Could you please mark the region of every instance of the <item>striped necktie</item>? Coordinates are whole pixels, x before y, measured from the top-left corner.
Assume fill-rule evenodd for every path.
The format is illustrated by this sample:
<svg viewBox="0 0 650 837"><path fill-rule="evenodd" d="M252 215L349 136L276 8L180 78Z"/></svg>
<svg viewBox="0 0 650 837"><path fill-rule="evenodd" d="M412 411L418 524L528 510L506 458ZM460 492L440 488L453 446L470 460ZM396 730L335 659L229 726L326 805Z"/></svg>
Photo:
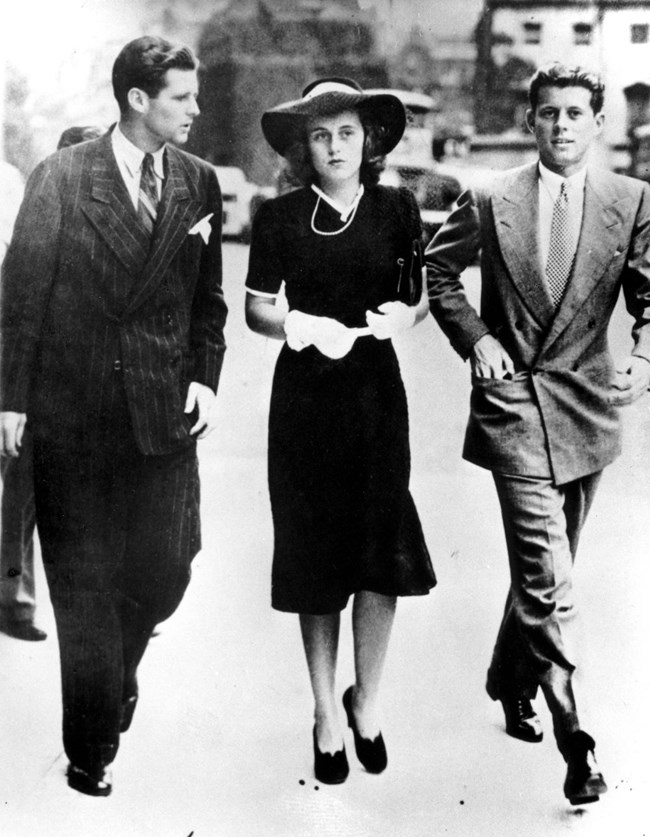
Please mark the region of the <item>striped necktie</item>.
<svg viewBox="0 0 650 837"><path fill-rule="evenodd" d="M157 184L153 164L153 155L150 153L146 153L142 162L139 192L138 211L138 215L145 228L150 236L152 235L156 220L159 202Z"/></svg>
<svg viewBox="0 0 650 837"><path fill-rule="evenodd" d="M565 292L575 257L576 244L570 222L569 199L566 181L563 181L559 195L554 204L552 216L549 252L546 268L546 277L551 297L555 307L559 305Z"/></svg>

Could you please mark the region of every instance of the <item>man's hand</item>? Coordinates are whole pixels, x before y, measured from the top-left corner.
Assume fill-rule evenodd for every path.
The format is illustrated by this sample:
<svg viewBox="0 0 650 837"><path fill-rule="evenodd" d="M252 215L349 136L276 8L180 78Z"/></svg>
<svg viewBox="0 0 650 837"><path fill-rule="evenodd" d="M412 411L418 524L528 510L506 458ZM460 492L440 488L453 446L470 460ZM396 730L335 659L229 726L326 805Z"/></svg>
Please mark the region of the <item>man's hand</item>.
<svg viewBox="0 0 650 837"><path fill-rule="evenodd" d="M26 413L8 412L0 412L0 455L5 455L16 457L19 455L26 421Z"/></svg>
<svg viewBox="0 0 650 837"><path fill-rule="evenodd" d="M473 376L477 377L501 379L514 374L514 363L499 341L492 334L485 334L474 344L470 358Z"/></svg>
<svg viewBox="0 0 650 837"><path fill-rule="evenodd" d="M216 394L208 386L195 382L191 382L188 388L188 392L184 412L191 413L195 408L198 414L196 423L190 430L191 435L197 434L197 439L203 439L213 431L216 425L216 420L213 409L216 402Z"/></svg>
<svg viewBox="0 0 650 837"><path fill-rule="evenodd" d="M612 385L612 389L609 402L615 406L625 406L631 404L639 398L650 387L650 361L638 356L631 356L621 370L617 370L616 378Z"/></svg>

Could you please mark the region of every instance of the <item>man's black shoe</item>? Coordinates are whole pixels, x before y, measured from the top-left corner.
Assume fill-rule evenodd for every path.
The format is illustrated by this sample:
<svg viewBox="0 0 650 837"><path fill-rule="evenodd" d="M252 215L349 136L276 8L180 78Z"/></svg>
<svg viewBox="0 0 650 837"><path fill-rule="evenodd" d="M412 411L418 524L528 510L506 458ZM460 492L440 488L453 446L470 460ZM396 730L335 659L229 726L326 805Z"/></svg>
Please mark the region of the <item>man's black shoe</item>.
<svg viewBox="0 0 650 837"><path fill-rule="evenodd" d="M112 778L110 770L103 768L98 769L98 771L92 773L84 770L73 765L69 764L67 772L68 785L73 789L84 794L97 797L105 797L111 794L112 788Z"/></svg>
<svg viewBox="0 0 650 837"><path fill-rule="evenodd" d="M564 793L572 805L580 805L598 801L600 795L607 791L607 786L595 760L595 742L586 732L579 730L570 735L564 749L567 762L567 774L564 786Z"/></svg>
<svg viewBox="0 0 650 837"><path fill-rule="evenodd" d="M533 709L530 700L524 697L500 697L505 716L506 726L506 732L511 736L523 741L534 743L540 742L543 738L543 734L540 719Z"/></svg>
<svg viewBox="0 0 650 837"><path fill-rule="evenodd" d="M29 641L44 641L47 637L47 633L34 625L30 620L15 620L4 618L0 618L0 631L13 638Z"/></svg>

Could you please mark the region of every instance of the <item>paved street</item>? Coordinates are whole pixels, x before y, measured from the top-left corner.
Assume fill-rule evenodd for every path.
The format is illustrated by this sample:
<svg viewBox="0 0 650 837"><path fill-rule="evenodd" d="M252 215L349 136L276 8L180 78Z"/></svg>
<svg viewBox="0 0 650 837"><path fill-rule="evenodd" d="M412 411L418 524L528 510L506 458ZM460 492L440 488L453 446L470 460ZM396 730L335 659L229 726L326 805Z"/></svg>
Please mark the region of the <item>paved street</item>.
<svg viewBox="0 0 650 837"><path fill-rule="evenodd" d="M606 472L584 535L576 574L583 616L590 723L610 792L594 805L573 809L561 795L565 769L553 743L549 716L540 699L537 703L547 733L541 745L524 744L504 735L500 708L488 699L482 686L507 587L506 559L497 502L489 474L460 460L469 389L466 369L429 318L397 345L410 404L413 463L412 488L440 583L430 596L400 601L384 679L384 730L390 766L380 777L367 774L357 764L350 735L346 739L352 774L342 787L319 786L312 774L310 691L296 617L272 611L269 604L272 530L266 483L266 422L272 371L279 345L246 331L242 315L247 248L230 243L225 247L229 345L219 397L219 429L201 445L204 548L195 563L194 577L183 603L150 645L140 672L141 699L131 730L125 735L114 768L114 792L108 800L87 798L67 788L60 736L60 694L55 630L43 578L39 577L40 617L51 638L35 645L0 636L2 729L0 764L0 834L10 837L295 837L554 837L560 835L639 837L650 834L649 638L650 402L647 398L628 410L625 455ZM341 693L353 679L349 612L343 620L338 686ZM618 313L613 331L615 355L623 358L628 348L626 315Z"/></svg>

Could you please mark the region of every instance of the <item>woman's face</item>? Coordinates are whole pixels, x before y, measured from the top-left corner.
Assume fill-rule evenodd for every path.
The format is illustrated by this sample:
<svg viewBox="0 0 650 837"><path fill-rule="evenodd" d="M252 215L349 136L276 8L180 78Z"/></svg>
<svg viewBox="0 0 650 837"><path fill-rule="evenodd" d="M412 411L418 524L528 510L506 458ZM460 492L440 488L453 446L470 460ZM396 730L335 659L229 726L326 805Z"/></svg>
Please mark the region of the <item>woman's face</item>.
<svg viewBox="0 0 650 837"><path fill-rule="evenodd" d="M337 187L355 179L358 184L364 144L364 131L357 111L351 110L324 117L317 117L309 121L307 127L307 140L312 162L321 186L325 189L329 186Z"/></svg>

